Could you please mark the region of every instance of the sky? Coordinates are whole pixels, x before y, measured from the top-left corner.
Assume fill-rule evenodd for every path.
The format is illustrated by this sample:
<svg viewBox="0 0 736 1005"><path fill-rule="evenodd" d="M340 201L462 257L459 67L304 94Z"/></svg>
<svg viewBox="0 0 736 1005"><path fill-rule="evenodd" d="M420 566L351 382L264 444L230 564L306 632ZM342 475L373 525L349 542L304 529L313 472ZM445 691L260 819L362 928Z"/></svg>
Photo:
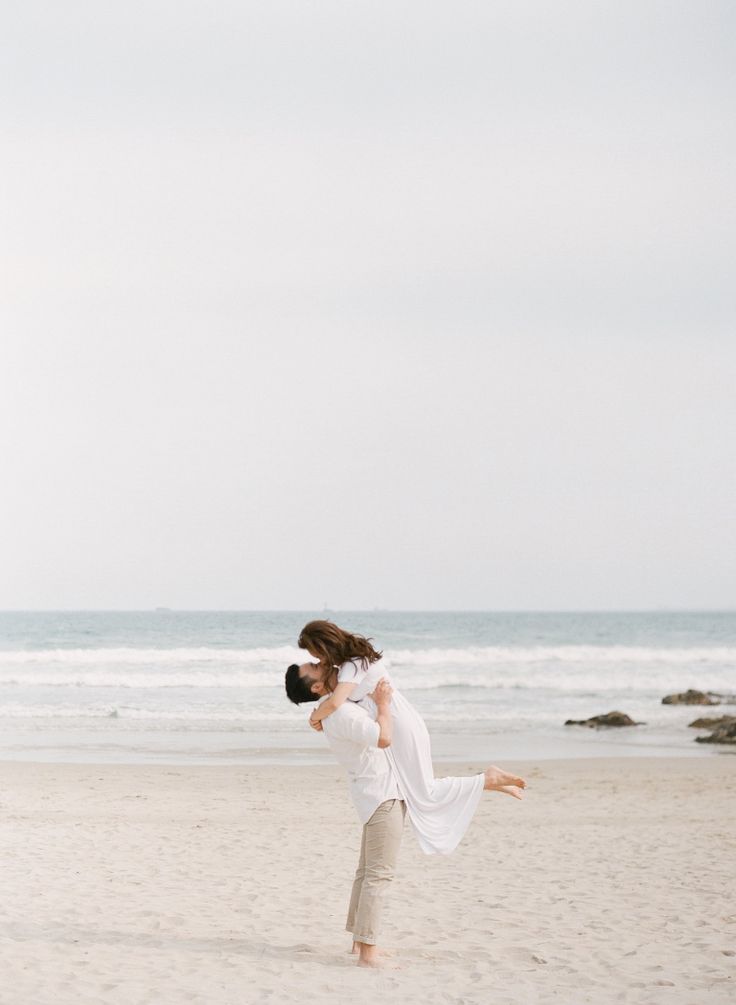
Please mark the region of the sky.
<svg viewBox="0 0 736 1005"><path fill-rule="evenodd" d="M5 11L0 41L3 159L0 204L0 609L320 609L619 609L736 607L735 5L710 1L534 2L307 2L39 2L28 0Z"/></svg>

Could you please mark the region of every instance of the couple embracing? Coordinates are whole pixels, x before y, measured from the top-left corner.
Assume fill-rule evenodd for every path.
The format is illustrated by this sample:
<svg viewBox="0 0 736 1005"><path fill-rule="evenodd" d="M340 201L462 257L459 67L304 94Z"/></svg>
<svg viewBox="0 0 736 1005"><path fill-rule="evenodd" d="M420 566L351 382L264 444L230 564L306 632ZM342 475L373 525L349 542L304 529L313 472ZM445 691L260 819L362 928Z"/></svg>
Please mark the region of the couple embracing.
<svg viewBox="0 0 736 1005"><path fill-rule="evenodd" d="M428 854L449 854L458 846L473 816L484 791L501 791L520 799L526 782L493 766L478 775L434 779L429 733L422 717L394 687L380 665L382 655L366 638L346 631L326 620L307 623L299 638L298 645L316 661L288 667L285 680L287 696L295 703L319 701L310 718L310 726L324 733L337 760L347 771L351 796L363 828L360 857L352 889L346 927L353 937L353 951L357 953L359 966L378 966L377 942L383 901L394 874L406 814L422 851Z"/></svg>

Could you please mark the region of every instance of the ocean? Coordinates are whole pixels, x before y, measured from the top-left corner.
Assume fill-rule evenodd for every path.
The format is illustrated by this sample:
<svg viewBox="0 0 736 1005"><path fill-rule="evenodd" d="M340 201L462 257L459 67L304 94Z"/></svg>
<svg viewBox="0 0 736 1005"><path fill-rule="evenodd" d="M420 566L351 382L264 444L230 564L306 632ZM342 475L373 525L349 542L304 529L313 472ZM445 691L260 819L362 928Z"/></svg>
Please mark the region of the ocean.
<svg viewBox="0 0 736 1005"><path fill-rule="evenodd" d="M510 759L631 755L707 756L731 750L696 743L688 722L708 710L660 704L664 694L693 688L733 694L736 690L736 612L532 613L349 611L293 612L208 612L159 610L135 612L0 612L0 758L39 761L206 763L329 763L326 739L307 728L308 706L293 707L284 696L283 676L286 665L308 658L295 647L301 626L313 617L326 617L349 629L372 637L394 682L426 718L437 761L497 762ZM618 730L592 730L562 725L567 718L579 719L617 709L645 724Z"/></svg>

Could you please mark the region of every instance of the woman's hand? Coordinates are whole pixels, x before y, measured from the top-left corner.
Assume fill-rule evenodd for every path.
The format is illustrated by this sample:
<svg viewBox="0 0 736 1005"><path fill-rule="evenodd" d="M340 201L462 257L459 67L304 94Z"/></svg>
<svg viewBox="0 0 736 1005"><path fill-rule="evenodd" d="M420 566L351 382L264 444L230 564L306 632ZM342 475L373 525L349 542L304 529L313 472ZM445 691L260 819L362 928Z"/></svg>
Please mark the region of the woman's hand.
<svg viewBox="0 0 736 1005"><path fill-rule="evenodd" d="M389 705L393 693L393 689L389 681L385 678L381 678L378 683L375 689L370 696L372 697L377 707L384 707Z"/></svg>
<svg viewBox="0 0 736 1005"><path fill-rule="evenodd" d="M313 719L314 712L310 715L309 724L310 726L317 731L323 731L323 727L322 722L314 718Z"/></svg>

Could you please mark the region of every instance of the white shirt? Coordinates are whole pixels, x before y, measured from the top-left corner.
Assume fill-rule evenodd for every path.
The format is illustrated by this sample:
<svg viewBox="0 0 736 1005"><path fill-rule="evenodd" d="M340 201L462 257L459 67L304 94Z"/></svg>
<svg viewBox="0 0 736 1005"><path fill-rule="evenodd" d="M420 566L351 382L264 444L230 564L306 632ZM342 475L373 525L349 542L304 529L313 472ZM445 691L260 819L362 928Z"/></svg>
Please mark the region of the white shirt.
<svg viewBox="0 0 736 1005"><path fill-rule="evenodd" d="M322 721L324 733L337 760L346 768L349 779L349 790L360 820L364 824L368 821L380 804L387 800L400 798L399 790L386 751L377 747L381 728L364 710L352 702L347 701Z"/></svg>

